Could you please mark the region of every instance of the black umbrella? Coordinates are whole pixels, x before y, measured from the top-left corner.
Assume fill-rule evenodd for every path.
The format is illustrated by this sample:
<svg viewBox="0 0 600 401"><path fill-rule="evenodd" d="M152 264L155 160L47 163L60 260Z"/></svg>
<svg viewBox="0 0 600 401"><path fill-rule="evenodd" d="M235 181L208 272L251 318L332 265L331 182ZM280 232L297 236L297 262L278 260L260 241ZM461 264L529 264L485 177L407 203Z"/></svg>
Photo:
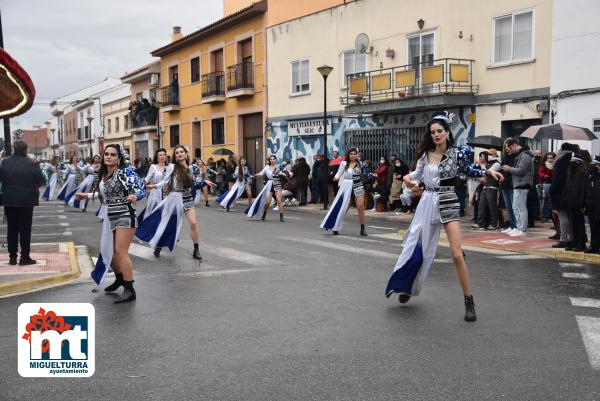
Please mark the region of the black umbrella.
<svg viewBox="0 0 600 401"><path fill-rule="evenodd" d="M214 155L234 155L234 153L230 150L225 148L222 148L218 149L211 153Z"/></svg>
<svg viewBox="0 0 600 401"><path fill-rule="evenodd" d="M580 127L572 126L564 124L550 124L548 125L535 125L528 128L519 136L522 138L526 138L538 140L543 139L566 140L593 140L598 138L588 129Z"/></svg>
<svg viewBox="0 0 600 401"><path fill-rule="evenodd" d="M466 144L473 147L488 148L493 148L499 150L503 150L503 142L502 138L492 135L484 135L476 137L471 141Z"/></svg>

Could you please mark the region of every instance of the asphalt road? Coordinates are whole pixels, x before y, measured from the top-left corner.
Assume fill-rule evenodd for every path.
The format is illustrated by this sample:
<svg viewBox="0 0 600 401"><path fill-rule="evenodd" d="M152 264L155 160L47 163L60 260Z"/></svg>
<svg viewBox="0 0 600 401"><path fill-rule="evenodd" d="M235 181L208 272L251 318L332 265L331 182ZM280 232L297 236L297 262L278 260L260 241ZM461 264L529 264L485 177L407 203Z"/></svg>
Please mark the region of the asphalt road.
<svg viewBox="0 0 600 401"><path fill-rule="evenodd" d="M191 258L192 246L186 226L174 252L155 259L150 249L138 244L132 246L138 300L133 304L113 305L111 296L93 292L91 282L0 300L0 400L62 399L167 400L600 400L600 351L594 343L600 311L591 300L600 299L600 266L568 264L545 258L467 251L479 321L472 323L463 322L463 299L448 249L441 246L421 296L404 305L383 296L387 280L402 247L391 223L368 221L369 238L360 238L358 222L348 219L339 237L319 229L320 216L296 212L286 213L286 223L279 223L277 213L270 211L266 222L247 221L239 206L229 214L214 207L197 209L204 262L198 263ZM87 379L25 379L17 373L17 307L23 302L90 302L96 308L96 375ZM56 239L67 238L90 247L91 255L97 255L100 225L93 214L66 209L49 213L50 224L69 223L36 227L35 231Z"/></svg>

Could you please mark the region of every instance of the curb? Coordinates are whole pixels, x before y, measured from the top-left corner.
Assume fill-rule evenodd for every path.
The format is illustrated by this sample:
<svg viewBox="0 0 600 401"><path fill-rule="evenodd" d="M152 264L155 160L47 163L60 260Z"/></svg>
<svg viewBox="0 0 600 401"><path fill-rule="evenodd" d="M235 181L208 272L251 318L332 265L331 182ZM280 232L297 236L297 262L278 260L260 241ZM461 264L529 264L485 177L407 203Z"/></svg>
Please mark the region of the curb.
<svg viewBox="0 0 600 401"><path fill-rule="evenodd" d="M600 264L600 254L588 254L581 252L573 252L560 249L544 248L535 248L526 250L499 248L492 245L483 244L478 245L468 245L469 247L474 248L486 249L523 254L532 254L549 257L554 259L567 260L596 264ZM403 237L405 230L398 230L396 234L401 237ZM449 245L447 241L440 240L439 243L447 246Z"/></svg>
<svg viewBox="0 0 600 401"><path fill-rule="evenodd" d="M74 242L68 242L67 244L71 268L71 272L57 274L52 276L35 279L29 279L0 284L0 298L19 295L23 293L31 292L37 290L46 288L56 286L75 279L81 275Z"/></svg>

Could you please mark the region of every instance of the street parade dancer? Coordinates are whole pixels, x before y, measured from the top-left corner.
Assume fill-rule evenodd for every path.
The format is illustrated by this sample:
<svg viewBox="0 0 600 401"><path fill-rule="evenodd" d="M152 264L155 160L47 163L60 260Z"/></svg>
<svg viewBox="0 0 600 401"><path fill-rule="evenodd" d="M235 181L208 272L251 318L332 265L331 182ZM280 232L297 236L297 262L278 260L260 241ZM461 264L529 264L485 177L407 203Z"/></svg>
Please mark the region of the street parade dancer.
<svg viewBox="0 0 600 401"><path fill-rule="evenodd" d="M100 252L94 269L91 274L94 281L99 285L103 282L110 266L115 273L115 281L103 290L107 293L112 293L122 286L124 290L113 303L121 303L133 301L137 298L133 285L133 269L132 262L129 256L129 248L134 236L137 225L136 211L133 204L145 196L144 183L131 166L126 166L124 154L119 144L105 146L103 159L97 174L97 182L91 193L76 193L76 197L81 200L99 198L107 207L101 209L102 229Z"/></svg>
<svg viewBox="0 0 600 401"><path fill-rule="evenodd" d="M272 155L268 159L268 163L261 172L255 174L255 177L260 176L267 176L267 181L263 188L256 198L252 203L245 211L246 214L250 219L262 212L261 220L265 220L268 209L272 199L273 194L275 194L278 209L280 213L280 222L284 222L282 199L282 191L281 176L285 176L290 173L283 167L278 167L276 156Z"/></svg>
<svg viewBox="0 0 600 401"><path fill-rule="evenodd" d="M344 218L347 212L352 195L354 194L361 228L360 233L361 236L367 236L365 228L365 204L364 199L365 191L362 182L363 178L370 178L371 174L358 158L358 148L350 148L346 154L345 160L340 163L338 170L334 178L335 181L341 180L337 194L329 210L321 224L320 227L326 230L332 229L334 235L338 235L343 225Z"/></svg>
<svg viewBox="0 0 600 401"><path fill-rule="evenodd" d="M194 187L198 188L202 185L200 170L196 164L190 164L187 149L181 145L175 146L172 162L168 167L162 181L156 184L147 184L146 189L166 189L167 194L164 199L154 210L151 214L146 214L135 235L138 239L149 244L154 250L154 256L159 257L162 247L167 247L171 252L177 241L182 225L184 216L188 223L193 244L192 258L202 260L199 250L199 242L194 204L192 193Z"/></svg>
<svg viewBox="0 0 600 401"><path fill-rule="evenodd" d="M43 199L47 201L52 200L56 200L58 195L57 188L58 190L58 184L59 172L58 170L59 160L56 155L52 160L52 162L47 165L46 169L49 176L47 185L42 196Z"/></svg>
<svg viewBox="0 0 600 401"><path fill-rule="evenodd" d="M221 206L229 212L230 209L241 196L245 192L247 196L249 207L252 203L252 194L251 190L252 180L252 174L250 170L247 166L247 161L245 157L240 157L238 165L235 169L232 177L236 180L232 188L220 195L216 200Z"/></svg>
<svg viewBox="0 0 600 401"><path fill-rule="evenodd" d="M216 187L217 184L206 178L206 172L211 170L210 168L206 167L202 159L197 160L193 159L193 164L197 165L199 169L200 173L200 181L201 183L198 187L194 186L192 190L192 194L194 201L194 206L200 206L201 197L203 194L206 207L210 207L208 198L209 192L209 188Z"/></svg>
<svg viewBox="0 0 600 401"><path fill-rule="evenodd" d="M152 163L145 178L146 188L148 189L148 185L155 185L159 183L163 180L165 172L167 168L167 152L165 148L160 148L155 151ZM138 216L138 223L141 223L145 217L149 216L162 201L164 197L162 188L153 188L148 191L146 205L145 209L140 212Z"/></svg>
<svg viewBox="0 0 600 401"><path fill-rule="evenodd" d="M57 197L58 200L62 200L67 205L71 197L75 194L75 190L81 182L83 178L83 168L78 165L78 156L72 156L69 163L66 167L63 174L64 184L61 189Z"/></svg>
<svg viewBox="0 0 600 401"><path fill-rule="evenodd" d="M501 181L504 177L496 171L475 169L471 163L472 149L467 146L455 146L450 127L454 115L446 112L434 116L427 124L427 128L418 150L416 170L404 177L404 181L409 188L424 185L423 192L411 224L404 237L403 248L386 288L386 297L399 292L399 303L407 303L412 296L418 296L434 259L442 225L446 232L452 255L464 296L466 321L475 321L476 317L474 300L470 289L469 274L461 247L459 205L458 197L455 192L455 184L458 179L468 176L483 176L488 174Z"/></svg>
<svg viewBox="0 0 600 401"><path fill-rule="evenodd" d="M102 159L100 155L95 155L92 160L92 163L83 167L83 170L87 175L75 190L75 193L88 193L92 188L96 177L96 173L100 168ZM81 200L77 200L75 196L71 196L68 202L68 205L79 209L83 212L85 212L87 208L88 199Z"/></svg>

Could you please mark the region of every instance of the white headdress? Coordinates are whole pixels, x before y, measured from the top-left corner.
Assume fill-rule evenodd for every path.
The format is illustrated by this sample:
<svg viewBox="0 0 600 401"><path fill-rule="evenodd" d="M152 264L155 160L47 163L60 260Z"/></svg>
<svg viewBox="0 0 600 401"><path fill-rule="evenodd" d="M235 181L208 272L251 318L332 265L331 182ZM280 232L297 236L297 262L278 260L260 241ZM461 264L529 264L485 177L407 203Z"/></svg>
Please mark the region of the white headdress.
<svg viewBox="0 0 600 401"><path fill-rule="evenodd" d="M449 113L448 111L444 111L444 112L445 113L436 115L432 118L435 120L442 120L449 124L450 126L455 116L455 114L453 113Z"/></svg>

